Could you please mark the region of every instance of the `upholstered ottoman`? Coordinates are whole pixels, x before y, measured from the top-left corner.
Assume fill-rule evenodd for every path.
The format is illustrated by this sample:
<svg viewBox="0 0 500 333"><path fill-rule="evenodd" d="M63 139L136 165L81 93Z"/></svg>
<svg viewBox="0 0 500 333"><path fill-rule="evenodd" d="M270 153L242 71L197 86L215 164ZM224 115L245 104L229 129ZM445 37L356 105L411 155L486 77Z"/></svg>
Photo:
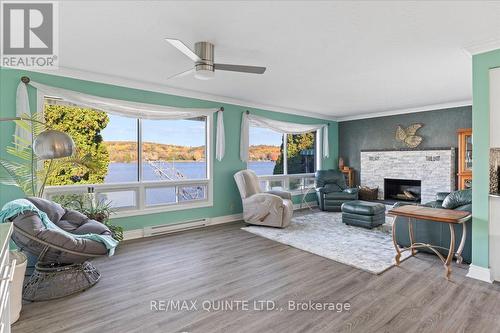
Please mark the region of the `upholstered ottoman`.
<svg viewBox="0 0 500 333"><path fill-rule="evenodd" d="M370 228L370 229L385 223L385 205L380 203L368 202L366 201L357 200L343 203L341 207L342 215L342 222L348 225Z"/></svg>

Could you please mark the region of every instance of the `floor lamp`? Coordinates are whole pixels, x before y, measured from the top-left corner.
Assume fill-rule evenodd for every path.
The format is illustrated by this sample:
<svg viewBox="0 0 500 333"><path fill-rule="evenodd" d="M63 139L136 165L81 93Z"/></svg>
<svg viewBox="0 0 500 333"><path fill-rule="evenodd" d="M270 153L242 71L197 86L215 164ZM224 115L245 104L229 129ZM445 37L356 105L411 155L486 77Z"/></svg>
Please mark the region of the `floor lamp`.
<svg viewBox="0 0 500 333"><path fill-rule="evenodd" d="M40 160L51 160L72 156L75 150L75 144L72 138L66 133L56 130L43 130L38 136L32 138L32 151ZM31 118L17 117L13 117L11 118L0 118L0 122L22 120L46 125L42 122ZM32 170L33 178L35 170ZM35 194L35 190L33 188L33 194Z"/></svg>
<svg viewBox="0 0 500 333"><path fill-rule="evenodd" d="M41 159L54 159L72 156L75 150L75 145L73 139L67 134L63 132L49 129L42 132L33 140L33 150L36 156ZM44 125L44 123L30 118L16 117L10 118L0 118L0 122L7 121L23 120L26 121L35 122Z"/></svg>

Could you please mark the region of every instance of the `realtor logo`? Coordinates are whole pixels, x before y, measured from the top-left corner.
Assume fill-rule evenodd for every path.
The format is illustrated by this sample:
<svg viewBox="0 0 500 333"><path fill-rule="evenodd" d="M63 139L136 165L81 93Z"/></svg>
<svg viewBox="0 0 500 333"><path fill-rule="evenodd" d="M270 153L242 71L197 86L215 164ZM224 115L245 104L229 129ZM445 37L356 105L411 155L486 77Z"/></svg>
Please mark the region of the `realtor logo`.
<svg viewBox="0 0 500 333"><path fill-rule="evenodd" d="M1 65L6 67L39 68L57 68L57 15L57 3L53 2L2 2L1 10L2 24L2 42Z"/></svg>

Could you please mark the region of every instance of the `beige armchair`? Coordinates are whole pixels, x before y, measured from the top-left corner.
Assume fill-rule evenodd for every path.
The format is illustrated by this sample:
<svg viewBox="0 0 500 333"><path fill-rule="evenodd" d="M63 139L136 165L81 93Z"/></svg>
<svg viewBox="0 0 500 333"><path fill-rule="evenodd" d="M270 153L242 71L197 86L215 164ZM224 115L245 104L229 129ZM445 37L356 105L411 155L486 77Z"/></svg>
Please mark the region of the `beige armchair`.
<svg viewBox="0 0 500 333"><path fill-rule="evenodd" d="M278 191L274 191L262 192L260 188L258 179L255 173L250 170L242 170L233 175L241 196L243 205L243 217L244 221L250 224L261 225L284 228L290 224L293 212L293 205L290 192Z"/></svg>

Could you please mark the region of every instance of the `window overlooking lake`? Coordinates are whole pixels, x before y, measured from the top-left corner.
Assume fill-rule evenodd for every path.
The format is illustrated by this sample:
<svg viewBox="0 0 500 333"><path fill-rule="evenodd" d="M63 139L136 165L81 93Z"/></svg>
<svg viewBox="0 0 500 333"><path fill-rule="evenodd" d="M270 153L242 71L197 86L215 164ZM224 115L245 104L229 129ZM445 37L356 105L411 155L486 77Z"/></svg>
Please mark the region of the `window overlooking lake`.
<svg viewBox="0 0 500 333"><path fill-rule="evenodd" d="M138 166L138 119L128 118L108 114L109 121L106 126L102 131L103 144L107 149L109 156L109 163L104 183L118 183L139 181Z"/></svg>
<svg viewBox="0 0 500 333"><path fill-rule="evenodd" d="M199 201L208 199L209 173L207 159L208 130L209 122L206 116L189 119L169 120L152 120L124 117L88 108L80 107L56 98L47 98L44 115L47 124L51 127L68 133L75 141L77 158L91 160L90 167L76 164L58 169L48 180L48 193L75 193L84 193L88 190L96 193L98 198L110 200L115 208L126 209L138 209Z"/></svg>
<svg viewBox="0 0 500 333"><path fill-rule="evenodd" d="M142 120L142 168L143 180L149 181L162 180L187 179L202 179L207 178L206 157L206 117L199 117L201 118L182 120Z"/></svg>
<svg viewBox="0 0 500 333"><path fill-rule="evenodd" d="M310 132L312 133L301 134L287 135L287 174L315 173L316 149L316 132Z"/></svg>
<svg viewBox="0 0 500 333"><path fill-rule="evenodd" d="M317 131L303 134L282 134L266 128L254 127L249 127L249 160L247 164L247 168L254 171L261 180L261 186L263 190L278 189L298 190L302 187L310 185L310 180L311 176L303 177L292 175L310 174L316 171L317 158L318 154Z"/></svg>
<svg viewBox="0 0 500 333"><path fill-rule="evenodd" d="M110 162L108 149L103 141L103 129L109 125L110 119L106 113L91 109L78 107L58 99L51 100L47 100L44 112L45 121L49 127L53 129L63 131L72 137L75 143L76 149L74 157L83 163L66 164L64 165L56 165L47 180L47 185L54 186L80 184L99 184L104 182L107 175ZM91 164L91 169L87 166ZM47 165L48 162L43 162Z"/></svg>
<svg viewBox="0 0 500 333"><path fill-rule="evenodd" d="M253 127L249 127L249 159L247 167L252 170L258 175L283 174L283 168L276 168L276 163L278 159L282 159L282 152L281 147L283 143L283 134L265 128Z"/></svg>

